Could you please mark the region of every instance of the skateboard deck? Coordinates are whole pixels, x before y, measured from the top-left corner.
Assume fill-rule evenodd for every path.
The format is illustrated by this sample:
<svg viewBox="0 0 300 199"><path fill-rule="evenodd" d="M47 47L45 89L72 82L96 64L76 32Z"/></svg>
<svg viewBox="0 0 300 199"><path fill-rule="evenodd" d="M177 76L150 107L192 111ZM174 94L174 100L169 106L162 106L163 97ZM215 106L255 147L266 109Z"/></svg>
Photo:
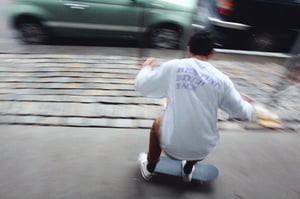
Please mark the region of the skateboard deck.
<svg viewBox="0 0 300 199"><path fill-rule="evenodd" d="M182 176L181 171L182 173L182 161L178 160L172 159L166 156L161 156L160 159L155 168L155 173L161 173L176 176ZM198 162L195 166L195 170L192 177L194 180L205 181L211 181L215 179L219 176L220 172L218 168L216 166L209 164L202 163Z"/></svg>

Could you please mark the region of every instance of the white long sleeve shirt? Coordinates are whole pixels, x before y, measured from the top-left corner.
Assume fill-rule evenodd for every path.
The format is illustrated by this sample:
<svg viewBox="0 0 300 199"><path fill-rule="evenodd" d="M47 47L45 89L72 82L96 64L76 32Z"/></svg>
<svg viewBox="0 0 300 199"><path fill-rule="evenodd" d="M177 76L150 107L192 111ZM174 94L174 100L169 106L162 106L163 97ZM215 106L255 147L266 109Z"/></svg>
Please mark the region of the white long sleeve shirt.
<svg viewBox="0 0 300 199"><path fill-rule="evenodd" d="M232 82L227 76L207 62L192 58L185 59L177 59L169 61L163 64L155 70L148 66L143 67L138 74L135 81L136 90L140 92L145 96L159 98L167 97L168 101L161 125L161 135L160 140L162 149L168 154L177 159L194 160L204 159L214 148L219 139L219 135L217 127L217 111L219 107L226 112L233 118L239 118L243 120L251 120L253 117L253 109L251 105L243 100L235 88Z"/></svg>

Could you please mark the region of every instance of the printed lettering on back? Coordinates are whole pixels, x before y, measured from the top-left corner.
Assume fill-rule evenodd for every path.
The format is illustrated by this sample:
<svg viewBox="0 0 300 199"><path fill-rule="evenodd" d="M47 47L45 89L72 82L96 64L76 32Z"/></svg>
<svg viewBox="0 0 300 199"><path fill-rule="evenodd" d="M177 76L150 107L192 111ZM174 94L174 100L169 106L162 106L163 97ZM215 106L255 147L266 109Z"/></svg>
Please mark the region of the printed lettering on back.
<svg viewBox="0 0 300 199"><path fill-rule="evenodd" d="M194 68L188 67L179 67L176 72L176 89L182 89L193 90L197 89L200 86L210 85L217 89L220 88L220 85L218 81L217 81L212 77L206 74L201 73L199 74Z"/></svg>

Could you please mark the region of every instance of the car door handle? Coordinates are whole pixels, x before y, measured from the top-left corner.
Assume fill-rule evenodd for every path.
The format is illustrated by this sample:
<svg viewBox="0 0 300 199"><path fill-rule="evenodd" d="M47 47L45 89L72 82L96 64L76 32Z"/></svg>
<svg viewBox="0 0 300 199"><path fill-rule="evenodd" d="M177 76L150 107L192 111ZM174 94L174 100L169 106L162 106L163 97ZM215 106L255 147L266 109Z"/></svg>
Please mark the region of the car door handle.
<svg viewBox="0 0 300 199"><path fill-rule="evenodd" d="M89 7L88 5L76 4L71 3L67 3L63 5L70 7L72 9L84 10L85 9Z"/></svg>

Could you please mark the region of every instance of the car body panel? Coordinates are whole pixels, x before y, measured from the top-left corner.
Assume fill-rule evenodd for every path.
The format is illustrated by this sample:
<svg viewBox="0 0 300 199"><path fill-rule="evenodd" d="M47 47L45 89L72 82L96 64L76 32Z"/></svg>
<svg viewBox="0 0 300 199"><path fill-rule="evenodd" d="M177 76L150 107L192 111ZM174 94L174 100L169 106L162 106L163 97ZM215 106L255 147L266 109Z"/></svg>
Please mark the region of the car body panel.
<svg viewBox="0 0 300 199"><path fill-rule="evenodd" d="M115 36L116 32L118 32L117 35L124 36L128 35L133 32L138 32L139 20L139 16L141 12L141 8L138 6L139 4L126 0L117 0L112 4L110 0L87 1L83 0L79 1L69 1L62 1L64 9L64 15L59 19L55 21L48 21L47 25L59 31L59 34L67 36L68 35L73 34L77 36L103 36L107 35L111 36Z"/></svg>
<svg viewBox="0 0 300 199"><path fill-rule="evenodd" d="M150 31L154 27L160 26L162 24L171 24L176 25L186 32L190 26L195 9L197 0L109 0L23 0L14 0L11 5L9 11L11 24L16 24L16 21L23 16L31 16L38 19L47 27L51 30L54 35L68 37L112 37L139 38L139 35Z"/></svg>
<svg viewBox="0 0 300 199"><path fill-rule="evenodd" d="M226 48L248 49L255 50L255 49L265 51L289 51L300 31L300 0L226 0L222 1L216 0L198 0L207 6L208 13L208 23L206 24L206 28L212 31L217 42L218 46ZM220 7L218 7L220 2L226 2L232 4L230 9L230 14L224 12L220 12Z"/></svg>
<svg viewBox="0 0 300 199"><path fill-rule="evenodd" d="M51 20L55 20L55 18L60 18L60 13L62 12L61 7L60 3L59 5L60 0L54 0L50 3L46 2L45 0L37 1L24 1L16 0L16 1L8 6L8 18L12 24L13 26L15 21L15 20L20 17L27 16L33 16L41 20L42 21ZM53 14L55 13L50 13L54 10L56 10L55 15Z"/></svg>

